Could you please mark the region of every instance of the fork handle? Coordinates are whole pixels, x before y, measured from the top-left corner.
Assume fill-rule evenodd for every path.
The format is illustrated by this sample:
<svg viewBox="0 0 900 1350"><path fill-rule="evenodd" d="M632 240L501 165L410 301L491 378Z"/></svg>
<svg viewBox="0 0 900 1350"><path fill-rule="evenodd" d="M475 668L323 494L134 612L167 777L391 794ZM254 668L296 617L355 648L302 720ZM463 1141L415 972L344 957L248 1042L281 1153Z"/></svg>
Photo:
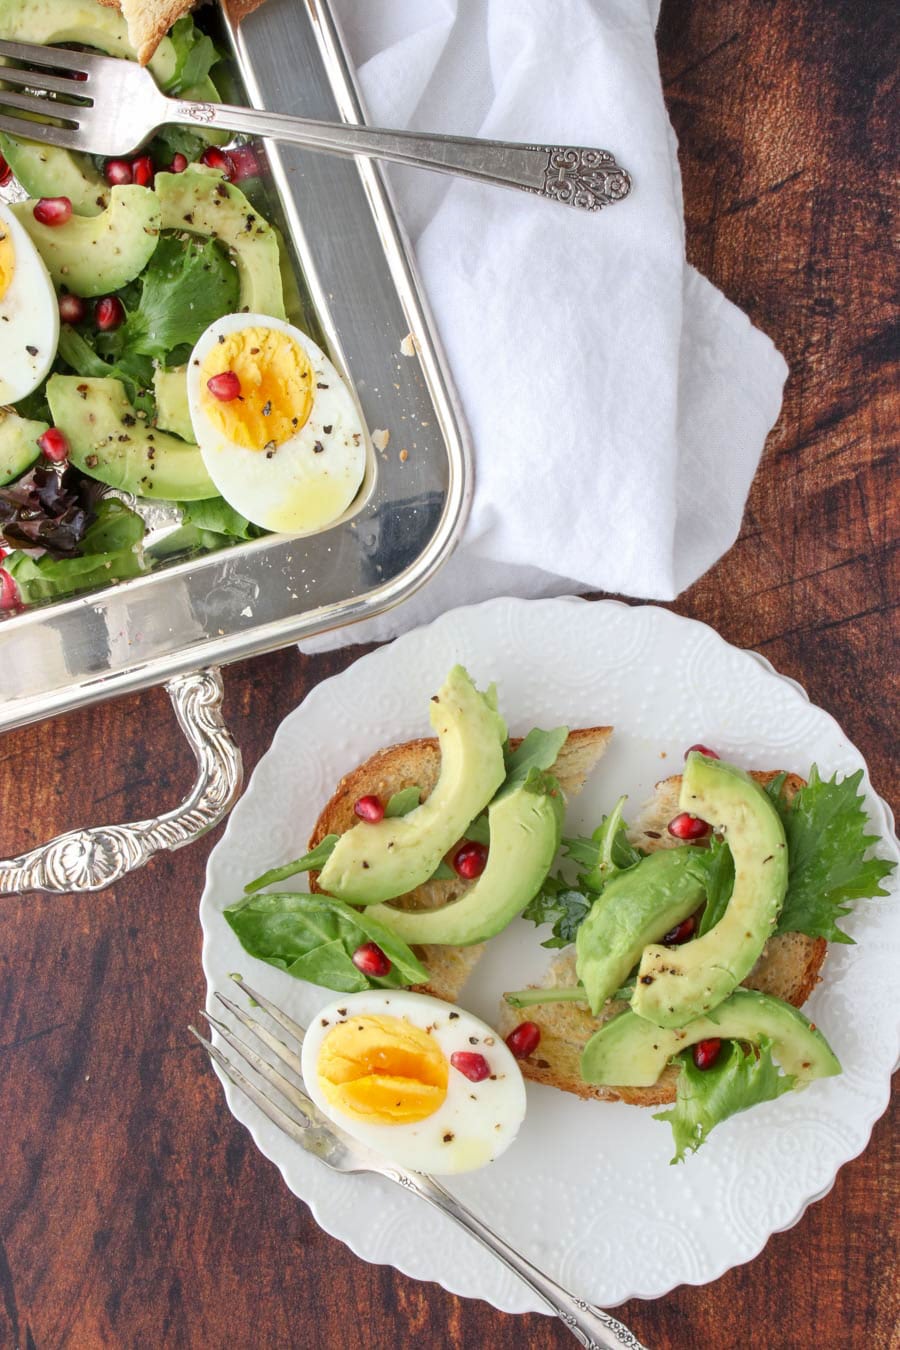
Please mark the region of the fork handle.
<svg viewBox="0 0 900 1350"><path fill-rule="evenodd" d="M361 156L393 161L526 191L592 212L626 197L631 189L631 178L608 151L586 147L519 144L482 139L414 133L327 122L221 104L198 103L169 99L166 119L185 125L200 125L263 136L346 157Z"/></svg>
<svg viewBox="0 0 900 1350"><path fill-rule="evenodd" d="M384 1174L416 1193L447 1215L484 1245L538 1295L560 1319L586 1350L647 1350L627 1327L609 1314L572 1295L516 1251L431 1177L407 1172L385 1170Z"/></svg>

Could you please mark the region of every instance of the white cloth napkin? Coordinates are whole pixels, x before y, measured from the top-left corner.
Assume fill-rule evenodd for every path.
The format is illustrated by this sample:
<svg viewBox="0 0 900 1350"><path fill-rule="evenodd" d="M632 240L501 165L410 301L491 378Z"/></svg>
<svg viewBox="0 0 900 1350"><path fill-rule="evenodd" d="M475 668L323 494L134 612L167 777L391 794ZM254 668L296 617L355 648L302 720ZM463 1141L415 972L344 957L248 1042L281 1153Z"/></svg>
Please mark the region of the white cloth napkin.
<svg viewBox="0 0 900 1350"><path fill-rule="evenodd" d="M598 213L582 213L508 191L396 166L388 170L473 437L476 477L474 503L462 543L438 576L410 601L382 617L316 638L309 649L390 637L454 605L505 593L530 596L596 588L649 599L672 599L706 570L734 541L765 438L778 414L787 367L769 339L685 260L683 213L675 138L664 107L654 33L659 0L396 0L336 0L373 124L511 140L596 145L610 150L634 177L631 197Z"/></svg>

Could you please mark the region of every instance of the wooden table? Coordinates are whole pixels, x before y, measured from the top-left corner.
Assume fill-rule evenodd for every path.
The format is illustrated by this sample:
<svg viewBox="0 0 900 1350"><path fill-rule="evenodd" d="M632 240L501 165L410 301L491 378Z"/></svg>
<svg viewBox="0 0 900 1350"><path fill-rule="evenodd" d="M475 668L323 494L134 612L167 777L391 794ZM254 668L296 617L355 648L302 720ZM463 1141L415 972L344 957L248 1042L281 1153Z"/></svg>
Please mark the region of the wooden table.
<svg viewBox="0 0 900 1350"><path fill-rule="evenodd" d="M537 1316L515 1319L358 1260L316 1226L225 1109L219 1086L183 1030L203 1001L197 903L212 837L96 896L11 898L0 902L0 1216L0 1344L21 1347L297 1347L301 1350L392 1350L405 1347L567 1348L574 1343L559 1324ZM888 130L895 8L888 0L692 0L663 7L660 41L667 100L681 144L690 258L775 339L792 367L784 407L750 498L741 539L728 556L672 607L714 625L730 642L761 651L834 714L867 757L877 790L896 800L896 769L890 757L890 669L891 451L898 413L891 386ZM898 1300L892 1263L898 1237L897 1133L884 1117L864 1155L841 1171L832 1192L753 1261L705 1288L682 1288L656 1303L631 1302L620 1313L649 1346L726 1350L749 1344L780 1350L896 1346ZM149 816L186 789L193 771L163 694L155 692L8 736L2 742L0 849L5 857L76 824ZM227 713L251 770L284 715L319 681L356 659L359 649L308 660L289 650L227 672Z"/></svg>

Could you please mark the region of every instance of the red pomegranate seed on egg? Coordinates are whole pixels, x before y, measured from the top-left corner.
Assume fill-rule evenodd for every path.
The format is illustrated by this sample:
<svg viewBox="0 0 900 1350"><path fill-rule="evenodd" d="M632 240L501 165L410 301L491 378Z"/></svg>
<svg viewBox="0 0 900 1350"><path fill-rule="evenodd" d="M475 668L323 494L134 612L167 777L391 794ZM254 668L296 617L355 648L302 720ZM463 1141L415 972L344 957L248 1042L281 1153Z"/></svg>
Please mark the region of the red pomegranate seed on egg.
<svg viewBox="0 0 900 1350"><path fill-rule="evenodd" d="M228 151L228 155L232 162L234 169L234 176L233 181L239 182L247 178L260 176L260 164L254 149L249 146L237 146Z"/></svg>
<svg viewBox="0 0 900 1350"><path fill-rule="evenodd" d="M229 402L239 397L241 393L241 384L238 375L232 371L224 371L210 378L207 382L207 387L212 395L218 400L224 402Z"/></svg>
<svg viewBox="0 0 900 1350"><path fill-rule="evenodd" d="M64 433L55 427L51 427L37 438L37 444L44 456L49 460L57 463L65 461L68 457L69 451L69 445Z"/></svg>
<svg viewBox="0 0 900 1350"><path fill-rule="evenodd" d="M710 1038L696 1043L693 1047L692 1053L695 1066L700 1070L710 1069L716 1061L721 1050L722 1042L719 1038Z"/></svg>
<svg viewBox="0 0 900 1350"><path fill-rule="evenodd" d="M450 1062L452 1066L471 1082L480 1082L490 1077L491 1069L486 1057L478 1052L460 1051L451 1053Z"/></svg>
<svg viewBox="0 0 900 1350"><path fill-rule="evenodd" d="M385 814L385 806L376 795L364 795L354 803L354 813L362 820L368 823L376 823L382 820Z"/></svg>
<svg viewBox="0 0 900 1350"><path fill-rule="evenodd" d="M541 1037L541 1030L537 1024L526 1020L513 1029L506 1038L506 1044L515 1058L520 1059L526 1058L532 1054L539 1044Z"/></svg>
<svg viewBox="0 0 900 1350"><path fill-rule="evenodd" d="M59 226L68 221L72 214L72 204L70 198L62 196L63 197L43 198L37 201L33 209L34 218L40 223L49 226Z"/></svg>
<svg viewBox="0 0 900 1350"><path fill-rule="evenodd" d="M61 320L68 324L80 324L87 316L87 307L85 301L79 296L65 292L59 296L59 311Z"/></svg>
<svg viewBox="0 0 900 1350"><path fill-rule="evenodd" d="M12 171L4 157L0 154L0 186L4 185L9 181L12 176Z"/></svg>
<svg viewBox="0 0 900 1350"><path fill-rule="evenodd" d="M716 760L720 759L720 755L714 750L700 743L697 743L690 746L685 752L685 760L690 752L697 752L708 758Z"/></svg>
<svg viewBox="0 0 900 1350"><path fill-rule="evenodd" d="M452 866L459 876L468 880L474 879L481 875L487 863L488 849L482 844L467 840L454 854L452 860Z"/></svg>
<svg viewBox="0 0 900 1350"><path fill-rule="evenodd" d="M670 946L681 945L692 937L698 923L692 914L670 930L662 939L663 945Z"/></svg>
<svg viewBox="0 0 900 1350"><path fill-rule="evenodd" d="M137 157L132 163L132 167L134 183L143 187L152 187L154 178L154 167L152 159L149 155Z"/></svg>
<svg viewBox="0 0 900 1350"><path fill-rule="evenodd" d="M21 605L21 599L18 586L11 574L5 569L0 568L0 609L5 610L18 609Z"/></svg>
<svg viewBox="0 0 900 1350"><path fill-rule="evenodd" d="M360 971L369 976L378 978L386 976L390 972L392 963L380 947L375 942L368 942L360 946L353 954L351 958L354 964Z"/></svg>
<svg viewBox="0 0 900 1350"><path fill-rule="evenodd" d="M201 156L200 162L206 166L219 170L228 181L233 181L236 173L235 163L230 154L216 147L211 146L206 148Z"/></svg>
<svg viewBox="0 0 900 1350"><path fill-rule="evenodd" d="M175 153L167 171L174 173L180 173L184 172L188 165L188 159L183 153Z"/></svg>
<svg viewBox="0 0 900 1350"><path fill-rule="evenodd" d="M119 327L125 321L125 311L121 301L115 296L107 296L98 300L95 309L95 321L100 331L110 331Z"/></svg>
<svg viewBox="0 0 900 1350"><path fill-rule="evenodd" d="M133 167L130 162L120 159L109 159L104 166L104 175L110 186L129 185L134 181Z"/></svg>
<svg viewBox="0 0 900 1350"><path fill-rule="evenodd" d="M707 822L687 812L681 812L670 821L667 827L669 833L674 837L683 841L691 841L703 838L710 833L711 827Z"/></svg>

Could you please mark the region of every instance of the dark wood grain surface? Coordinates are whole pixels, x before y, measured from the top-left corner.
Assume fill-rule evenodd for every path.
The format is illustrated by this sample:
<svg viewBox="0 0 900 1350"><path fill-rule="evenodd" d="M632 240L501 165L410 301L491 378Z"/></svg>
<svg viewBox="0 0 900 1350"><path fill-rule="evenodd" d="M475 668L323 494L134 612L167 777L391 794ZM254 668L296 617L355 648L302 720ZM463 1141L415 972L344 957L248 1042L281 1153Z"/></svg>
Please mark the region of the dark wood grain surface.
<svg viewBox="0 0 900 1350"><path fill-rule="evenodd" d="M183 1031L203 1000L197 903L212 837L96 896L7 898L0 907L0 1345L27 1347L296 1347L300 1350L390 1350L411 1346L550 1350L575 1344L560 1325L542 1317L512 1318L358 1260L318 1228L226 1111L218 1085ZM892 735L892 606L898 516L894 462L898 416L892 298L896 275L890 247L890 122L896 122L896 7L889 0L666 0L659 42L668 103L681 145L690 258L775 339L792 367L784 407L750 498L741 539L729 555L672 607L713 624L731 643L758 649L837 717L868 759L876 789L897 801ZM841 1170L832 1192L753 1261L704 1288L682 1288L655 1303L631 1302L620 1313L650 1347L880 1348L898 1344L897 1240L900 1191L895 1113L880 1120L865 1154ZM149 816L187 789L193 767L159 691L6 736L0 746L0 855L7 856L75 824ZM356 659L358 649L310 660L289 650L227 671L227 713L251 770L280 722L314 684Z"/></svg>

